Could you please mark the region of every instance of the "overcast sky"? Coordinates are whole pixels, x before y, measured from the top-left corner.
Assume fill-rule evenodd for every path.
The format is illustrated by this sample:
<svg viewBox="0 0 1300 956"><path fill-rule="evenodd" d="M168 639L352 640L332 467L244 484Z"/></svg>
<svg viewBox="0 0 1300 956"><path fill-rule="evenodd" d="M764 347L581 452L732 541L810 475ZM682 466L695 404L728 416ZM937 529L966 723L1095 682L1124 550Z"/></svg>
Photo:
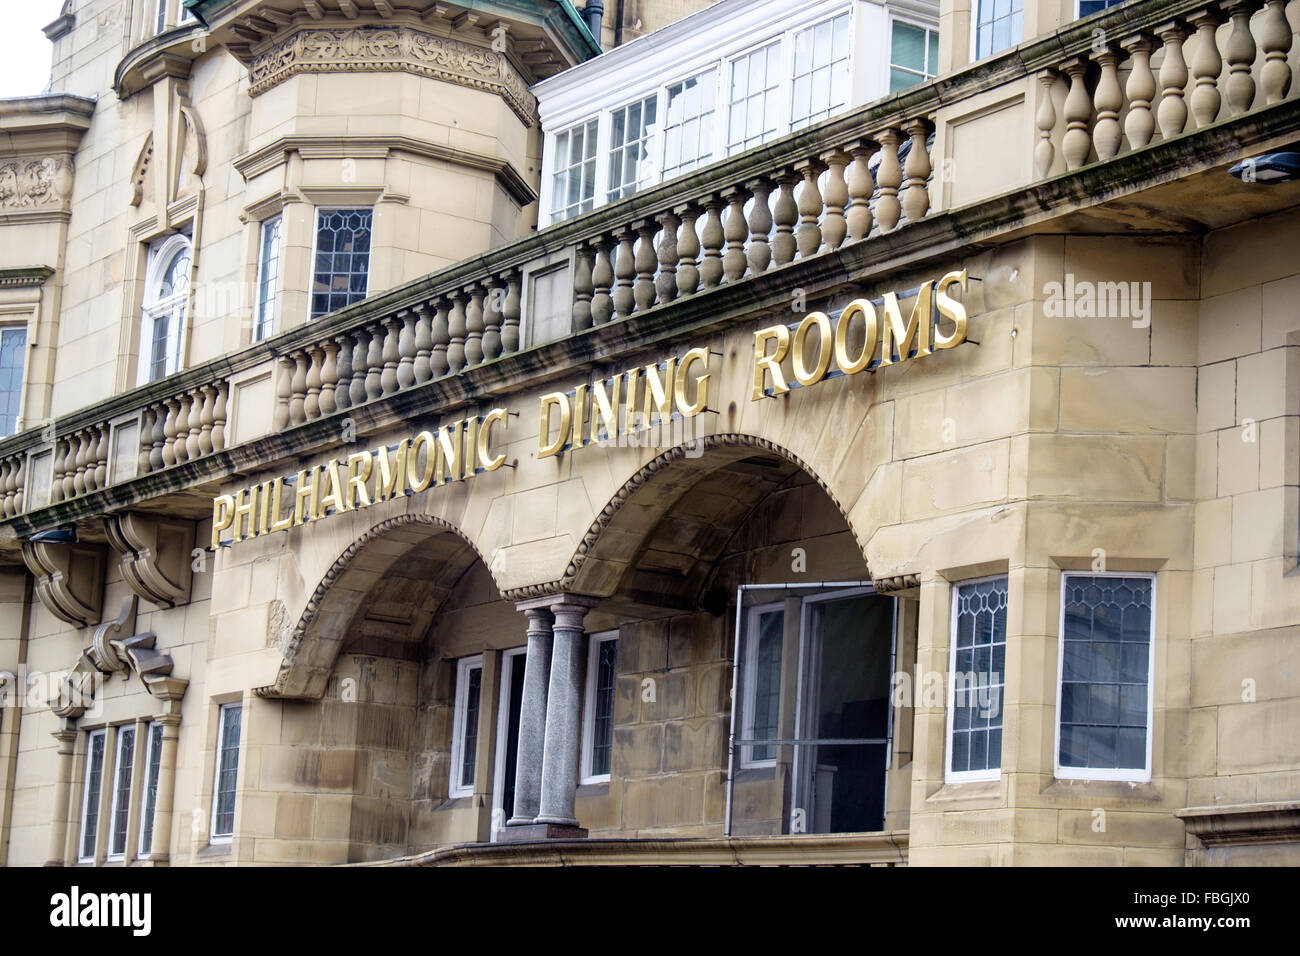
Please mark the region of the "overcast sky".
<svg viewBox="0 0 1300 956"><path fill-rule="evenodd" d="M63 0L0 0L4 12L0 16L0 98L41 93L49 81L52 46L40 29L58 17Z"/></svg>

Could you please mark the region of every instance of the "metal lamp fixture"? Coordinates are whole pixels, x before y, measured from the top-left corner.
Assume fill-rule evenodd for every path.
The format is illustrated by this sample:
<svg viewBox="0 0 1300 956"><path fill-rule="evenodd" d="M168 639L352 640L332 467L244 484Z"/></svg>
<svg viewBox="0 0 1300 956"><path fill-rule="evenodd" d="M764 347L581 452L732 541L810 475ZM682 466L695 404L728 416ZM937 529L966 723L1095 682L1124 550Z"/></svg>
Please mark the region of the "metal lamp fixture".
<svg viewBox="0 0 1300 956"><path fill-rule="evenodd" d="M29 540L34 543L74 543L78 540L75 526L66 526L61 528L39 532L32 535Z"/></svg>
<svg viewBox="0 0 1300 956"><path fill-rule="evenodd" d="M1247 183L1255 183L1270 185L1294 181L1300 178L1300 152L1276 152L1246 159L1230 168L1230 174Z"/></svg>

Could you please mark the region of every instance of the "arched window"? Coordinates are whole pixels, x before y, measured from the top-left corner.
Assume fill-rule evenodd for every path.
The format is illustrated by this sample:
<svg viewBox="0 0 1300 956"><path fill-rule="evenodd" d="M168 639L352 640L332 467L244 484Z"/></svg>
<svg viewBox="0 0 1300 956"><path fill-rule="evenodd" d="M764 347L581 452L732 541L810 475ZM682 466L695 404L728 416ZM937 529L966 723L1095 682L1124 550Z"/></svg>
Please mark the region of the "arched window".
<svg viewBox="0 0 1300 956"><path fill-rule="evenodd" d="M138 384L156 380L179 370L186 327L192 256L192 246L188 237L178 234L150 245L147 259L146 283L141 330Z"/></svg>

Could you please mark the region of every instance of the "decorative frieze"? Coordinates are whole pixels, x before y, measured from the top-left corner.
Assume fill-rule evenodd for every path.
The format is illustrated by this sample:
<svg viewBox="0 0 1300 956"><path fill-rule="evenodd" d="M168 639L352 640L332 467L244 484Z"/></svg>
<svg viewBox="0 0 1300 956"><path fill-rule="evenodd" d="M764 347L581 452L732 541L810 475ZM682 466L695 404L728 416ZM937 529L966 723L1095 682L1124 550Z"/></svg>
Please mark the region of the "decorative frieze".
<svg viewBox="0 0 1300 956"><path fill-rule="evenodd" d="M59 155L21 158L0 162L0 209L9 210L37 209L64 205L71 194L73 179L72 163L70 157Z"/></svg>
<svg viewBox="0 0 1300 956"><path fill-rule="evenodd" d="M405 28L358 28L342 30L302 30L255 57L250 68L250 95L255 96L300 73L371 72L407 72L501 95L525 124L531 127L537 122L536 103L524 80L505 54L454 39Z"/></svg>

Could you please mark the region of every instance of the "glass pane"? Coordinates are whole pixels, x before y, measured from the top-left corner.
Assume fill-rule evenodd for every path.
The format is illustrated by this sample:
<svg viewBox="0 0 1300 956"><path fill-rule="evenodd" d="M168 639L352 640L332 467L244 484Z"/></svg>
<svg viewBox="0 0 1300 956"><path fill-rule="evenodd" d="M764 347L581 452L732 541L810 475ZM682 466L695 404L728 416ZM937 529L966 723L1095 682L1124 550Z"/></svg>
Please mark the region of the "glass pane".
<svg viewBox="0 0 1300 956"><path fill-rule="evenodd" d="M593 720L593 736L591 770L592 775L601 775L610 773L617 653L617 639L601 640L597 653L597 671Z"/></svg>
<svg viewBox="0 0 1300 956"><path fill-rule="evenodd" d="M110 847L109 851L111 855L122 855L125 849L133 766L135 734L134 728L123 728L118 731L117 764L115 773L116 787L114 801Z"/></svg>
<svg viewBox="0 0 1300 956"><path fill-rule="evenodd" d="M23 382L27 333L25 327L11 327L0 330L0 437L12 434L16 431Z"/></svg>
<svg viewBox="0 0 1300 956"><path fill-rule="evenodd" d="M312 319L336 311L364 298L367 290L372 219L372 209L352 209L320 210L317 221L317 252L313 285Z"/></svg>
<svg viewBox="0 0 1300 956"><path fill-rule="evenodd" d="M903 66L918 72L924 72L925 64L925 31L917 27L895 21L893 25L891 63L895 66Z"/></svg>
<svg viewBox="0 0 1300 956"><path fill-rule="evenodd" d="M233 819L237 779L239 744L242 712L240 705L228 705L221 709L221 730L219 739L217 779L215 790L215 807L213 836L228 836L233 834Z"/></svg>
<svg viewBox="0 0 1300 956"><path fill-rule="evenodd" d="M151 852L153 833L153 825L156 809L158 784L160 771L163 727L159 722L149 725L147 749L147 773L142 812L140 835L140 855L146 858Z"/></svg>
<svg viewBox="0 0 1300 956"><path fill-rule="evenodd" d="M459 782L461 787L473 787L475 774L479 708L481 689L482 667L471 667L464 675L468 682L464 699L464 719L462 734L461 766L459 776Z"/></svg>
<svg viewBox="0 0 1300 956"><path fill-rule="evenodd" d="M81 857L87 859L94 856L102 782L104 755L105 735L102 731L90 736L88 740L86 786L84 795Z"/></svg>
<svg viewBox="0 0 1300 956"><path fill-rule="evenodd" d="M1000 737L1005 679L1007 579L999 579L960 585L956 590L955 603L953 672L950 676L953 689L953 739L951 743L954 772L990 770L1000 767Z"/></svg>
<svg viewBox="0 0 1300 956"><path fill-rule="evenodd" d="M502 823L509 821L513 815L518 743L522 711L522 701L525 672L525 655L519 654L512 657L510 677L506 753L502 786Z"/></svg>
<svg viewBox="0 0 1300 956"><path fill-rule="evenodd" d="M784 619L783 611L776 610L760 614L755 642L754 689L752 699L752 724L748 735L754 740L773 739L779 736L780 683ZM776 751L774 745L756 745L751 748L750 760L762 761L774 759Z"/></svg>

